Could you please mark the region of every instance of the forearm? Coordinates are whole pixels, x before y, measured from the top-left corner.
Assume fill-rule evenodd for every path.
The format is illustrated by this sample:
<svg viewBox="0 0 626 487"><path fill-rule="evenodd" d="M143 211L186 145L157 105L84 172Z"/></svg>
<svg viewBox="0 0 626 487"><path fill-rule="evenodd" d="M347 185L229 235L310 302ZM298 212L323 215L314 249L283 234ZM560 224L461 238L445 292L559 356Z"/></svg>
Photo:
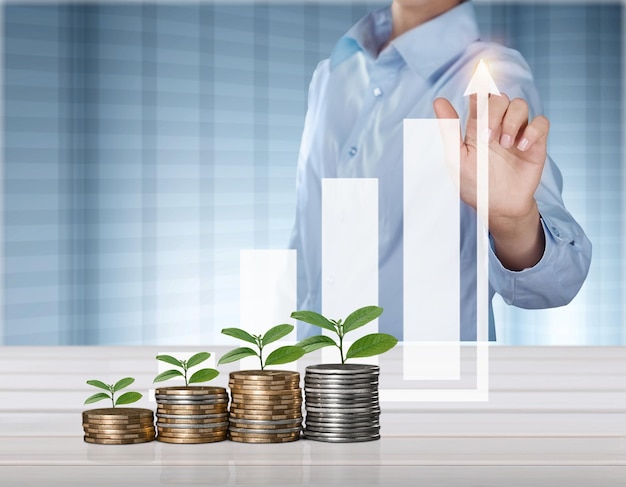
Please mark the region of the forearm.
<svg viewBox="0 0 626 487"><path fill-rule="evenodd" d="M489 230L494 244L494 252L504 267L513 271L520 271L534 266L541 260L545 249L545 237L536 203L534 203L530 212L526 215L514 218L490 218Z"/></svg>

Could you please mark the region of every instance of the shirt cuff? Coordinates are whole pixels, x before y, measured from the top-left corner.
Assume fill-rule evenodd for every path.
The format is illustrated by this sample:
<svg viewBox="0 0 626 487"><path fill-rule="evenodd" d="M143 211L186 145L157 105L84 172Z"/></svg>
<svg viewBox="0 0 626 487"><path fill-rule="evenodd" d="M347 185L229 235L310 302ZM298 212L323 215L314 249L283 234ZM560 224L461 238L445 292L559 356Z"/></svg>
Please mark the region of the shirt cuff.
<svg viewBox="0 0 626 487"><path fill-rule="evenodd" d="M493 287L502 297L507 304L512 304L515 300L515 288L516 281L520 279L531 278L534 274L541 273L545 270L550 268L550 264L551 258L557 245L567 240L565 232L560 228L556 222L553 223L543 217L540 218L545 237L545 248L542 256L539 262L533 266L519 271L513 271L504 267L498 258L495 253L493 241L490 236L489 259L489 274L490 282Z"/></svg>

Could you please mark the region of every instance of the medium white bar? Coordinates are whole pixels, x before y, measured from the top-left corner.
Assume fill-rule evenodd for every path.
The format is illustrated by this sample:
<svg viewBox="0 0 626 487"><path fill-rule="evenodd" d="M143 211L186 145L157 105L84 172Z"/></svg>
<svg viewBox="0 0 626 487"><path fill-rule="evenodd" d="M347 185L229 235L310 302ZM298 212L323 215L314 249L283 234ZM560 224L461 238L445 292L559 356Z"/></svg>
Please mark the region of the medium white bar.
<svg viewBox="0 0 626 487"><path fill-rule="evenodd" d="M404 347L404 380L460 380L460 218L459 195L459 120L405 119L404 124Z"/></svg>
<svg viewBox="0 0 626 487"><path fill-rule="evenodd" d="M322 179L322 314L331 319L344 319L352 312L361 307L378 304L378 180L366 178L334 179ZM344 341L344 354L355 340L367 334L378 332L378 319L348 334L348 341ZM322 362L340 363L339 351L333 347L327 347L322 350ZM359 363L378 364L377 357L357 359ZM324 334L333 335L324 329Z"/></svg>
<svg viewBox="0 0 626 487"><path fill-rule="evenodd" d="M240 323L239 327L254 335L263 334L272 327L282 323L295 324L291 318L290 314L297 309L297 277L296 250L271 249L269 250L240 250ZM262 351L265 359L271 351L281 346L296 344L296 334L295 327L293 332L281 340L270 345L269 349ZM260 363L257 357L249 357L240 361L241 370L260 368ZM283 370L297 370L297 362L276 366ZM238 341L237 346L255 346Z"/></svg>

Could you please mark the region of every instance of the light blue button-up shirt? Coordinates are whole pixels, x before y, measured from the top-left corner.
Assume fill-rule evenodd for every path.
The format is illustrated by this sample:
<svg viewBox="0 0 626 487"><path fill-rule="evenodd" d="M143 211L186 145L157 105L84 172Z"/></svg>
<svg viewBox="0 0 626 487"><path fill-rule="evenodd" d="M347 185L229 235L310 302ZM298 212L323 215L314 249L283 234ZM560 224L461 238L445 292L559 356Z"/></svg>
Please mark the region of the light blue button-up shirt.
<svg viewBox="0 0 626 487"><path fill-rule="evenodd" d="M321 310L321 178L379 178L379 304L385 311L378 321L380 329L401 339L403 335L402 270L403 156L403 118L436 118L431 104L436 97L448 98L461 116L461 127L465 126L468 102L463 94L478 61L484 58L500 90L511 98L520 97L528 102L532 117L542 113L541 103L528 66L519 53L496 44L481 42L472 3L465 2L436 18L396 38L381 51L391 33L392 24L390 7L370 13L349 30L337 43L329 59L322 61L313 74L297 170L297 211L290 247L298 250L298 309ZM542 219L546 244L543 258L533 267L517 272L505 269L491 249L489 265L490 295L490 338L496 339L491 300L496 291L509 304L525 308L544 308L565 305L576 295L587 274L591 256L591 245L581 228L564 207L561 196L563 179L554 162L548 158L535 196ZM476 340L476 212L461 201L461 340ZM298 336L308 336L319 331L302 324Z"/></svg>

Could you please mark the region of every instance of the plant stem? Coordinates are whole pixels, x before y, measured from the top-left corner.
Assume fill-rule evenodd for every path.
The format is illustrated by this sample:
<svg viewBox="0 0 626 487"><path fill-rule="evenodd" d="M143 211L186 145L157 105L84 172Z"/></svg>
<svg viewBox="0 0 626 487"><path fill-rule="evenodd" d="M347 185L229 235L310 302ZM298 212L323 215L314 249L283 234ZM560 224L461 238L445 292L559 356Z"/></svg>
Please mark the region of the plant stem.
<svg viewBox="0 0 626 487"><path fill-rule="evenodd" d="M115 404L114 399L115 392L111 389L111 395L112 407L115 408Z"/></svg>
<svg viewBox="0 0 626 487"><path fill-rule="evenodd" d="M343 353L343 336L341 335L339 335L339 345L338 347L340 351L341 361L342 365L343 363L344 365L345 361Z"/></svg>
<svg viewBox="0 0 626 487"><path fill-rule="evenodd" d="M339 345L336 344L340 351L341 363L343 364L344 362L343 351L343 327L341 321L341 320L336 321L334 320L330 320L333 324L337 335L339 340Z"/></svg>
<svg viewBox="0 0 626 487"><path fill-rule="evenodd" d="M185 362L183 362L184 377L185 383L185 387L189 386L188 385L187 372L187 366Z"/></svg>
<svg viewBox="0 0 626 487"><path fill-rule="evenodd" d="M263 357L262 359L263 344L262 340L261 335L253 336L256 340L259 351L258 356L260 360L261 370L264 370Z"/></svg>

